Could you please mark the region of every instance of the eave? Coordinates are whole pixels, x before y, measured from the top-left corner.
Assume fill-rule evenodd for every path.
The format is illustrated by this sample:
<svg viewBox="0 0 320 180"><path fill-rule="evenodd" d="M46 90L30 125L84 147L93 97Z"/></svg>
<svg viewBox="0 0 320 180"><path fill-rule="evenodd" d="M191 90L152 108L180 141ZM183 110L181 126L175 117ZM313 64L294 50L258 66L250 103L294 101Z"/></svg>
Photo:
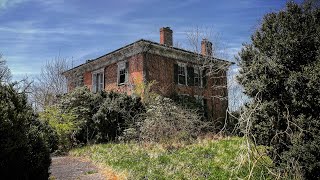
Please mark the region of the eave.
<svg viewBox="0 0 320 180"><path fill-rule="evenodd" d="M182 61L194 63L201 63L201 61L210 58L220 63L225 63L229 66L235 63L229 61L217 58L205 56L194 52L179 48L171 47L151 41L141 39L111 52L92 60L90 60L85 63L68 70L62 73L65 77L75 73L82 73L86 71L92 71L106 66L125 59L134 55L141 53L147 53L154 54Z"/></svg>

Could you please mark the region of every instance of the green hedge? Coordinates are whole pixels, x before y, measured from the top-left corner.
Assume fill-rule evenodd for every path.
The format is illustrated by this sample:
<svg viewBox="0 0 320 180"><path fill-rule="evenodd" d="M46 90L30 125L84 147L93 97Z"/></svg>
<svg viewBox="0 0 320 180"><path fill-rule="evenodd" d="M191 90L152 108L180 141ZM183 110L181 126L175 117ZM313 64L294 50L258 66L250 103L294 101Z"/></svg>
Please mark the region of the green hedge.
<svg viewBox="0 0 320 180"><path fill-rule="evenodd" d="M53 131L46 124L39 122L31 107L27 103L27 99L25 94L16 92L12 85L0 85L0 177L7 179L48 179L49 175L48 170L51 162L50 155L50 151L55 151L55 135L49 133Z"/></svg>

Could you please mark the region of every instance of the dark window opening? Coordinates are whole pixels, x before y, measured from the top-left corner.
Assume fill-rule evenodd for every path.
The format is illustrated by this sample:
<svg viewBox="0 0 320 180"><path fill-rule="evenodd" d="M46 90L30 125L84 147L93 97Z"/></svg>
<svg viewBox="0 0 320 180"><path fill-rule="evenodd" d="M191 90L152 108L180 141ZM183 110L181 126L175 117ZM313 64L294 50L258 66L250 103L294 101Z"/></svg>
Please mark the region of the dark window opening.
<svg viewBox="0 0 320 180"><path fill-rule="evenodd" d="M197 86L201 86L201 77L200 79L199 71L195 70L194 73L194 85Z"/></svg>
<svg viewBox="0 0 320 180"><path fill-rule="evenodd" d="M120 85L124 84L128 82L128 66L129 66L128 62L126 62L124 63L118 64L118 84Z"/></svg>
<svg viewBox="0 0 320 180"><path fill-rule="evenodd" d="M123 70L120 70L119 75L119 84L122 84L126 82L126 76L125 69L121 69Z"/></svg>
<svg viewBox="0 0 320 180"><path fill-rule="evenodd" d="M183 66L178 66L178 83L182 85L185 85L186 83L186 74L185 67Z"/></svg>
<svg viewBox="0 0 320 180"><path fill-rule="evenodd" d="M82 75L81 75L77 77L76 86L76 87L80 87L84 85L84 80Z"/></svg>
<svg viewBox="0 0 320 180"><path fill-rule="evenodd" d="M203 103L204 115L205 118L208 118L208 104L207 99L203 99Z"/></svg>

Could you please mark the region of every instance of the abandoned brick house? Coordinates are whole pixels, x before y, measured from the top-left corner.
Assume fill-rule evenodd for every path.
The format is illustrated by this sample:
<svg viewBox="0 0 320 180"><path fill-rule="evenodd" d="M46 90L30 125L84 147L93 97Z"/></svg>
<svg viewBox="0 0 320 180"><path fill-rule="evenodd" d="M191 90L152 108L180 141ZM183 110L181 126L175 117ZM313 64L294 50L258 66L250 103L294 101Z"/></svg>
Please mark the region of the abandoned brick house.
<svg viewBox="0 0 320 180"><path fill-rule="evenodd" d="M114 51L92 60L87 60L86 62L63 73L66 77L68 81L68 90L70 91L76 87L86 85L91 91L95 92L103 90L108 91L116 91L131 94L134 86L138 83L144 83L153 81L157 82L151 88L152 91L167 97L174 95L185 95L197 98L207 110L209 116L215 119L225 117L225 113L228 106L228 102L227 98L220 98L227 96L227 86L226 69L219 73L219 79L206 75L206 72L202 65L205 58L209 57L215 59L218 63L231 64L227 61L218 59L212 57L212 43L205 39L201 43L201 54L173 47L172 30L168 27L160 28L160 43L158 43L142 39ZM215 86L223 87L221 88L211 88Z"/></svg>

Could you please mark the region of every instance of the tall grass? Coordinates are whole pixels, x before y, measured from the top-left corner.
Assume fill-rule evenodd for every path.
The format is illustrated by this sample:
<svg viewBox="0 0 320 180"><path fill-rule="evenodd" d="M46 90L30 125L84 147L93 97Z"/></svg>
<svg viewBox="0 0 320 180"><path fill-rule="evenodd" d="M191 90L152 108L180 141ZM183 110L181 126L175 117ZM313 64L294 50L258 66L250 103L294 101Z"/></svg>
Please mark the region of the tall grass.
<svg viewBox="0 0 320 180"><path fill-rule="evenodd" d="M151 144L123 143L118 144L112 143L88 146L72 150L71 154L75 156L84 156L90 159L106 168L111 169L117 175L130 179L271 179L267 169L266 163L271 166L271 161L264 155L259 156L256 152L255 156L248 157L246 152L245 139L237 137L231 137L218 140L206 139L188 145L179 143L173 144ZM259 152L263 152L262 147Z"/></svg>

